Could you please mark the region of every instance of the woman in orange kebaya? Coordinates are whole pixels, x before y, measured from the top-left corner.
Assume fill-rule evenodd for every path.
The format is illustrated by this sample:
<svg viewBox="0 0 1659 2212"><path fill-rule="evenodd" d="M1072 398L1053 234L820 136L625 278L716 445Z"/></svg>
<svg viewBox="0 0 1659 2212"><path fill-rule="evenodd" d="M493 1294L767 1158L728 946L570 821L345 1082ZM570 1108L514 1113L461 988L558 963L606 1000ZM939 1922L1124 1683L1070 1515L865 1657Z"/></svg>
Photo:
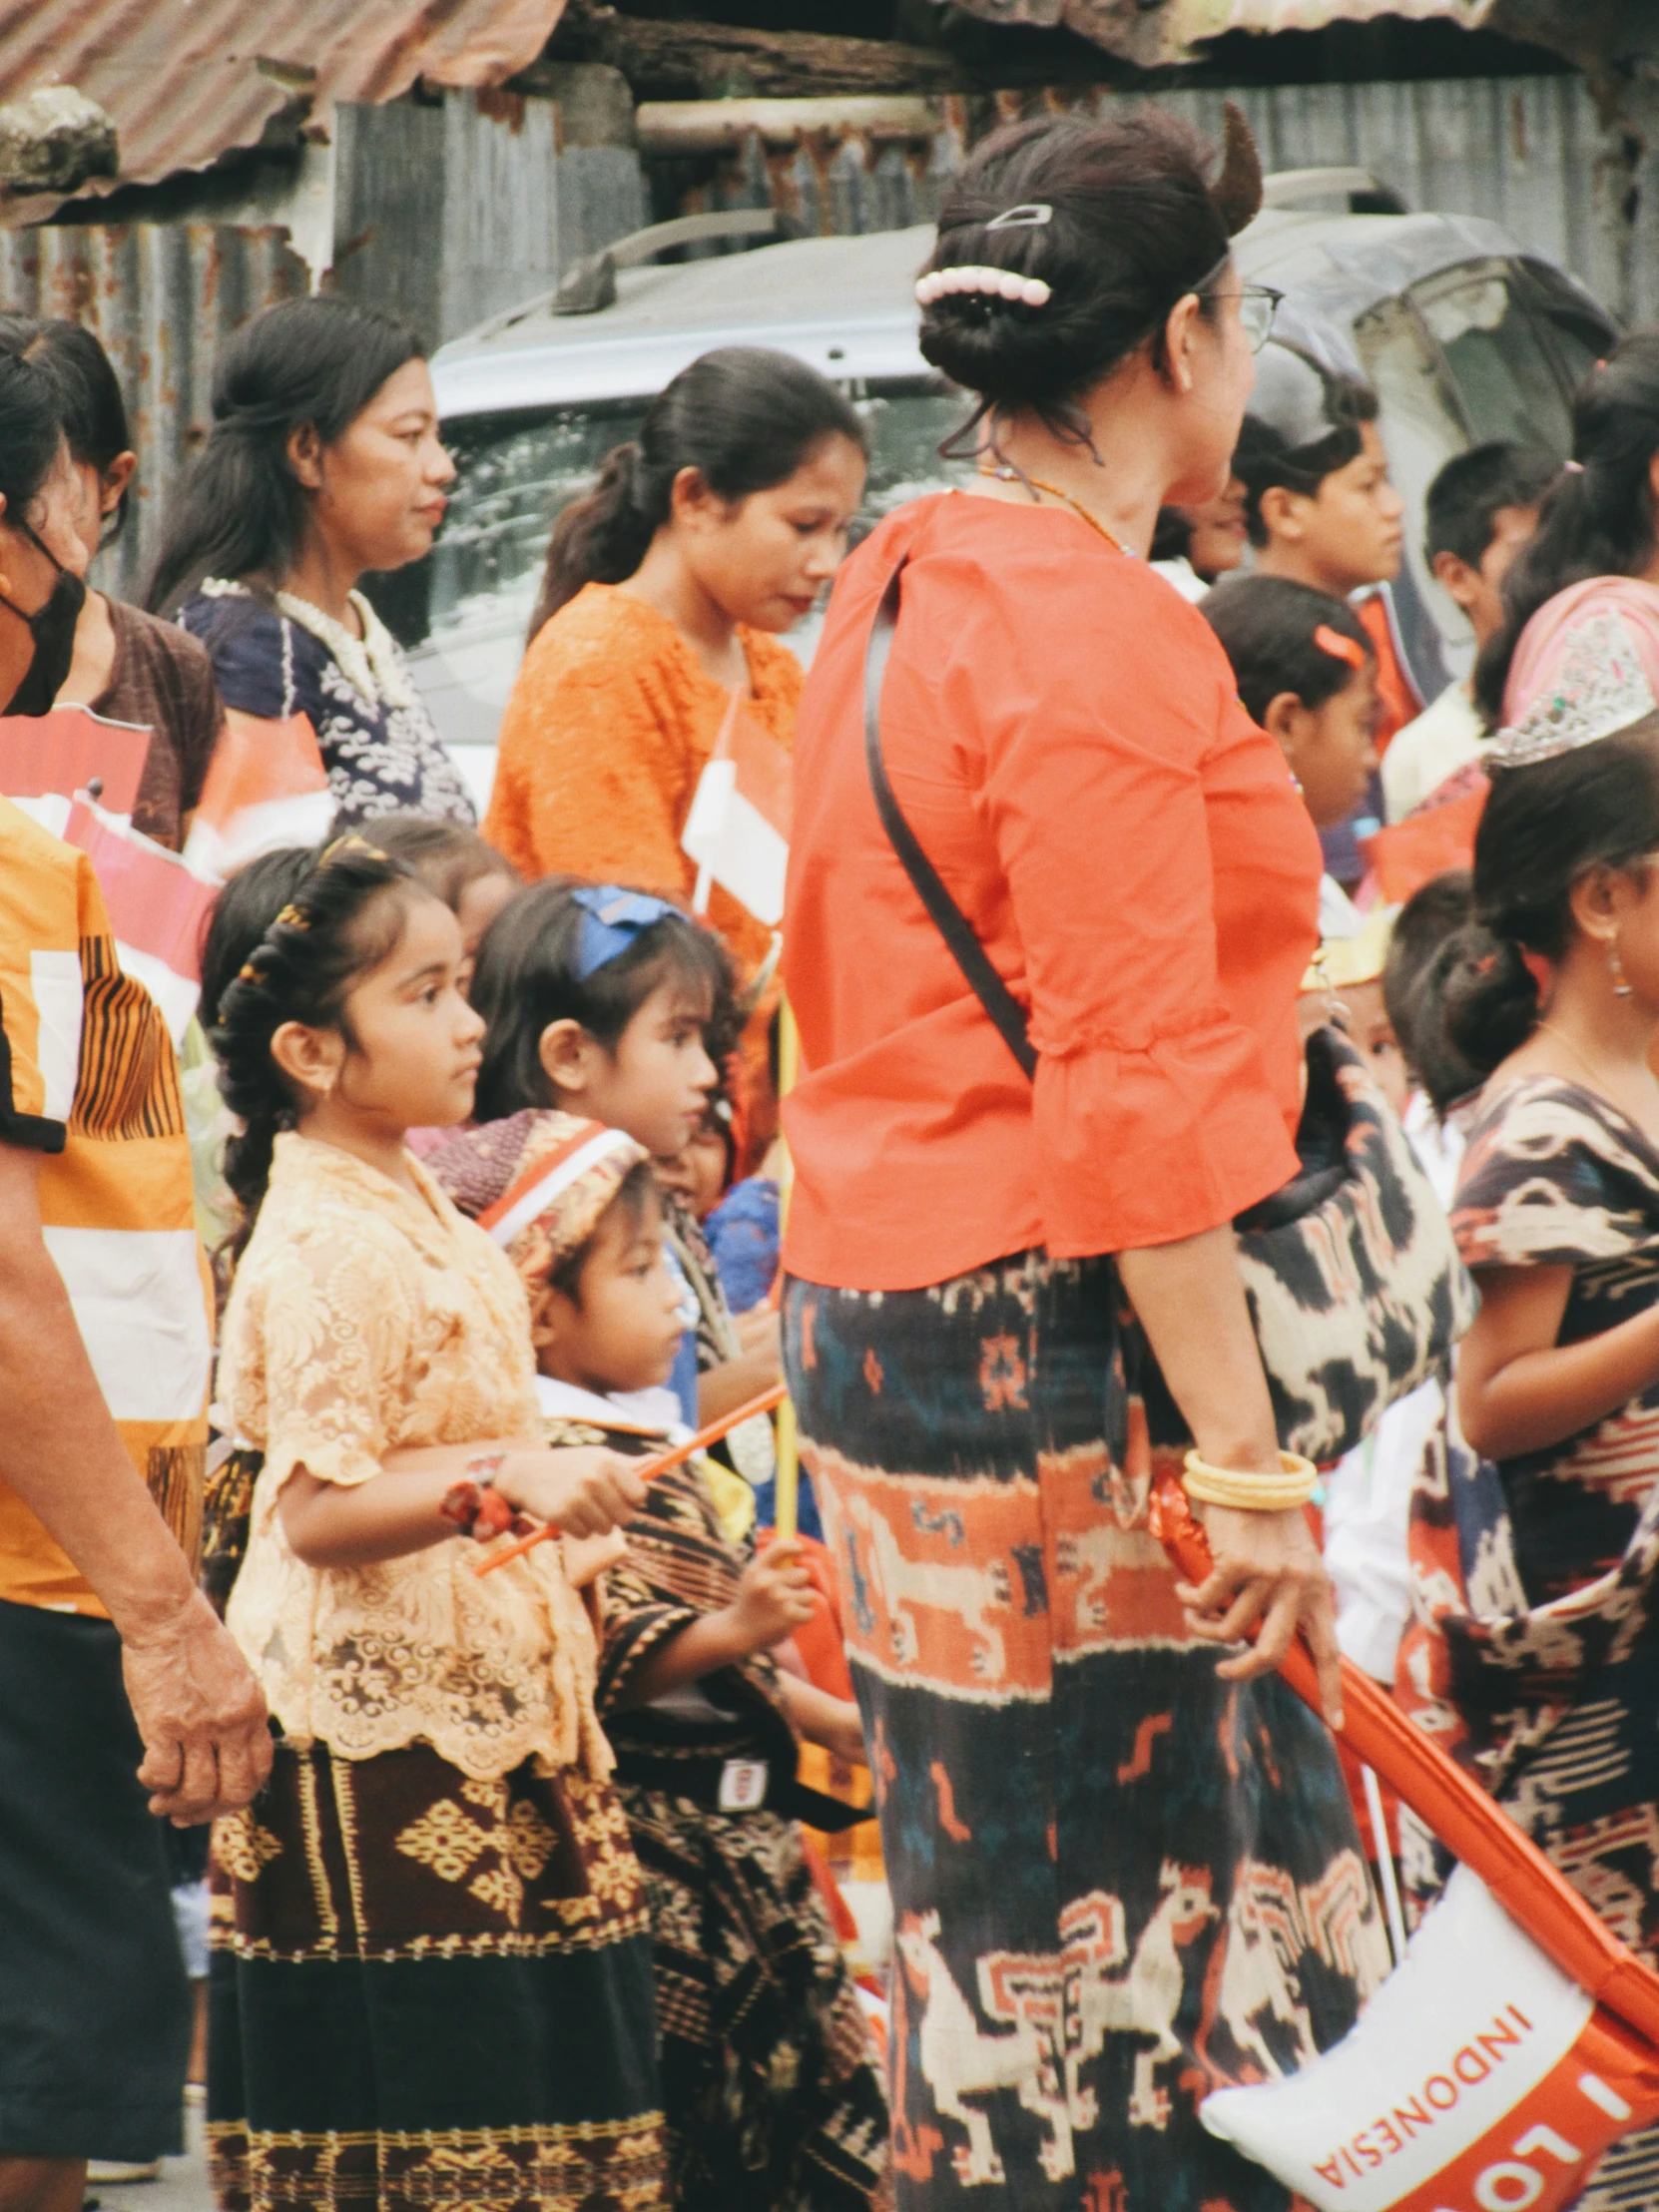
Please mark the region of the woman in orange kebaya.
<svg viewBox="0 0 1659 2212"><path fill-rule="evenodd" d="M797 1176L786 1245L786 1352L803 1444L837 1564L894 1908L892 2155L899 2212L981 2201L1010 2212L1287 2212L1283 2186L1203 2130L1198 2107L1213 2085L1294 2070L1345 2034L1387 1959L1336 1757L1323 1728L1271 1670L1303 1631L1338 1705L1331 1593L1301 1509L1314 1469L1282 1462L1231 1224L1297 1174L1298 986L1317 937L1319 842L1277 747L1248 717L1214 633L1145 561L1162 503L1197 504L1221 491L1276 295L1241 283L1227 241L1259 204L1260 176L1240 117L1213 191L1202 145L1166 116L1026 123L981 144L946 194L934 256L918 284L923 354L980 400L977 488L924 498L886 518L845 565L802 704L784 965L807 1071L784 1107ZM888 792L1012 1002L970 986L896 854L865 746L864 659L891 587L897 602L877 714ZM1150 1451L1184 1434L1217 1570L1201 1589L1182 1585L1147 1527ZM1120 1323L1126 1294L1161 1374L1159 1401Z"/></svg>
<svg viewBox="0 0 1659 2212"><path fill-rule="evenodd" d="M485 832L528 879L560 871L686 897L698 872L679 842L698 784L736 690L776 740L791 747L802 679L799 661L777 638L810 612L839 562L865 477L865 435L854 408L834 386L792 356L757 348L725 348L703 356L673 379L649 409L639 437L608 454L593 492L566 510L554 530L529 647L500 730L497 771ZM716 885L709 914L748 971L765 957L772 933Z"/></svg>

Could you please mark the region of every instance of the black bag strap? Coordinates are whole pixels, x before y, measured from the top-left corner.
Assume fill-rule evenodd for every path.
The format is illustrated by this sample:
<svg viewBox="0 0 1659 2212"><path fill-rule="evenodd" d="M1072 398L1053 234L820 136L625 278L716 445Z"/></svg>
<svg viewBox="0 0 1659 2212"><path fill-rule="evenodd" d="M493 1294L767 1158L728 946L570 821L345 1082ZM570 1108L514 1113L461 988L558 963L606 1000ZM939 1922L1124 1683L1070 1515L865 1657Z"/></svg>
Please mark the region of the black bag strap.
<svg viewBox="0 0 1659 2212"><path fill-rule="evenodd" d="M889 579L875 613L866 650L864 673L864 747L867 771L881 824L912 885L971 989L1027 1078L1034 1078L1038 1058L1029 1038L1027 1015L1007 986L921 846L899 807L888 781L882 754L879 713L881 692L898 613L906 554Z"/></svg>

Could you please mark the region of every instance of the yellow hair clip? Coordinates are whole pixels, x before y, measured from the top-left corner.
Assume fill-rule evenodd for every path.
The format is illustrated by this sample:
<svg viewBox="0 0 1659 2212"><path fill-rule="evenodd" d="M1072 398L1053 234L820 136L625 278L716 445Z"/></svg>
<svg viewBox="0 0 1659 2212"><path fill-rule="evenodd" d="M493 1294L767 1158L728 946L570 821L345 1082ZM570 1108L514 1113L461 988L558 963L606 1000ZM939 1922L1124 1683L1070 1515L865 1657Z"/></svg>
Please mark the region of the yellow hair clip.
<svg viewBox="0 0 1659 2212"><path fill-rule="evenodd" d="M317 862L318 872L346 853L355 852L365 857L385 862L387 855L354 830L341 835L324 848Z"/></svg>

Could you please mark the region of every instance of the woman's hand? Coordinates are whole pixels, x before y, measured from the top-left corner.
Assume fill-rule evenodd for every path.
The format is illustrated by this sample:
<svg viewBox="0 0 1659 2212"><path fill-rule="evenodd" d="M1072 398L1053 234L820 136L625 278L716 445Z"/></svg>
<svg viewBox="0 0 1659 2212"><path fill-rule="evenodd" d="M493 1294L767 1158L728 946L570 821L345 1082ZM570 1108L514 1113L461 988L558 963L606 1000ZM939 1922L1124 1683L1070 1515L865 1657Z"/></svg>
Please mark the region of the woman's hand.
<svg viewBox="0 0 1659 2212"><path fill-rule="evenodd" d="M727 1609L734 1648L745 1656L773 1648L814 1616L816 1599L798 1538L777 1538L746 1568L731 1606Z"/></svg>
<svg viewBox="0 0 1659 2212"><path fill-rule="evenodd" d="M1222 1663L1217 1671L1230 1681L1252 1679L1277 1669L1299 1631L1304 1633L1318 1670L1325 1717L1334 1729L1342 1725L1341 1675L1332 1586L1302 1508L1271 1512L1199 1506L1214 1558L1214 1570L1201 1585L1176 1585L1193 1634L1214 1643L1237 1643L1254 1637L1254 1649Z"/></svg>
<svg viewBox="0 0 1659 2212"><path fill-rule="evenodd" d="M574 1537L596 1537L625 1522L646 1503L647 1486L635 1469L638 1463L607 1447L582 1446L551 1450L521 1450L508 1453L493 1478L493 1486L514 1506Z"/></svg>

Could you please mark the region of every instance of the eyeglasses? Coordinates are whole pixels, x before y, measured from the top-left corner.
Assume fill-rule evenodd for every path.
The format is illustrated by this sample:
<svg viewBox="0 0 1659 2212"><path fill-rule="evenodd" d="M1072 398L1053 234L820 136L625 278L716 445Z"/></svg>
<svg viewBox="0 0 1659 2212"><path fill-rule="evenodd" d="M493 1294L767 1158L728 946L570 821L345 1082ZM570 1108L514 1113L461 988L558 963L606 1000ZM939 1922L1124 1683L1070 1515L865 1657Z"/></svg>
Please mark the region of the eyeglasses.
<svg viewBox="0 0 1659 2212"><path fill-rule="evenodd" d="M1260 352L1271 334L1279 306L1285 295L1281 290L1269 285L1246 283L1240 288L1240 318L1253 352Z"/></svg>

